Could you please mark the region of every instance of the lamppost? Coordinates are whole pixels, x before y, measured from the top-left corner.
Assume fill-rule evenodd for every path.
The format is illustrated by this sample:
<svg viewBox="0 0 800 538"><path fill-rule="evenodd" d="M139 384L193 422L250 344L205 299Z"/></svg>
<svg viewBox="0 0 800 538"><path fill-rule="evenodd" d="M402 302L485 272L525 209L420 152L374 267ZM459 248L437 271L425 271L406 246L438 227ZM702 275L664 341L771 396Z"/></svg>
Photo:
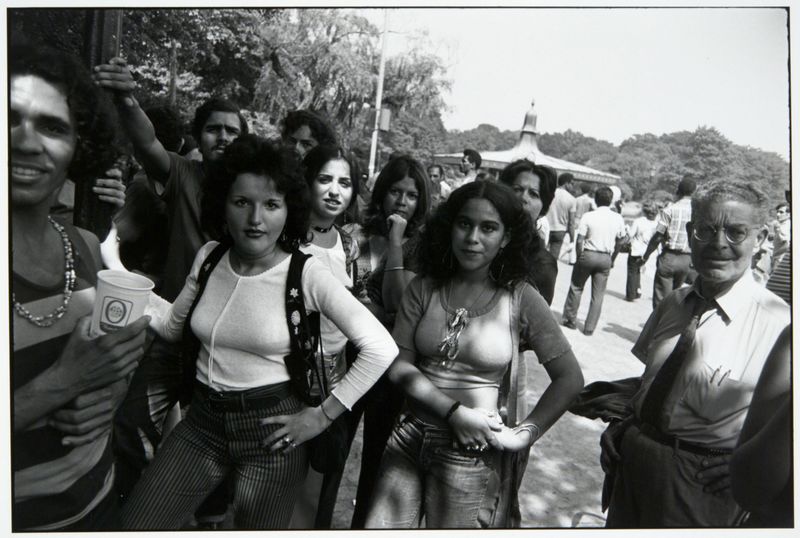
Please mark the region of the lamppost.
<svg viewBox="0 0 800 538"><path fill-rule="evenodd" d="M378 137L380 128L380 117L382 106L382 98L385 67L385 57L388 23L388 10L384 8L384 23L381 38L381 50L375 108L375 117L371 141L370 154L368 170L368 177L371 178L374 172L376 158Z"/></svg>

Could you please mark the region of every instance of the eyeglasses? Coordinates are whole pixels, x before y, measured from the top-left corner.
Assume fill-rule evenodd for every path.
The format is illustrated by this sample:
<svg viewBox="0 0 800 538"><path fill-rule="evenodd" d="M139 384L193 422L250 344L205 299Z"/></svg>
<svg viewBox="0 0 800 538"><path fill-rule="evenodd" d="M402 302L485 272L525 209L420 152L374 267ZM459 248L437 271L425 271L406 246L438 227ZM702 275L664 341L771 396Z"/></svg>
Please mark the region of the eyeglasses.
<svg viewBox="0 0 800 538"><path fill-rule="evenodd" d="M722 227L726 240L731 244L740 244L748 237L750 230L758 228L741 225L731 225ZM704 243L709 242L718 235L719 228L712 226L700 224L692 227L692 237L699 242Z"/></svg>

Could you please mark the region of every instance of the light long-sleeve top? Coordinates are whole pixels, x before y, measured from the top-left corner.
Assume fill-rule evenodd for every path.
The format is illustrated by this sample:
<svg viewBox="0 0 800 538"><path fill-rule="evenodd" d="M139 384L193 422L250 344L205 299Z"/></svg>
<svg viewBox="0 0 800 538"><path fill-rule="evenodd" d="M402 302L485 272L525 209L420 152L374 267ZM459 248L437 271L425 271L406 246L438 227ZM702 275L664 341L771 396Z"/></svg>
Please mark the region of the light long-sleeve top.
<svg viewBox="0 0 800 538"><path fill-rule="evenodd" d="M205 289L191 319L191 328L201 343L197 364L197 380L218 391L241 390L288 381L289 375L283 360L290 351L290 340L285 313L285 290L291 256L259 275L243 276L236 274L231 265L229 251L222 258L210 275ZM332 393L349 410L386 370L397 355L398 349L388 332L324 265L313 257L306 261L301 275L306 310L319 312L332 321L360 351L353 365ZM197 292L197 278L200 266L217 243L212 241L203 246L197 254L185 285L173 305L153 296L146 313L152 316L151 327L168 342L180 340L185 320Z"/></svg>

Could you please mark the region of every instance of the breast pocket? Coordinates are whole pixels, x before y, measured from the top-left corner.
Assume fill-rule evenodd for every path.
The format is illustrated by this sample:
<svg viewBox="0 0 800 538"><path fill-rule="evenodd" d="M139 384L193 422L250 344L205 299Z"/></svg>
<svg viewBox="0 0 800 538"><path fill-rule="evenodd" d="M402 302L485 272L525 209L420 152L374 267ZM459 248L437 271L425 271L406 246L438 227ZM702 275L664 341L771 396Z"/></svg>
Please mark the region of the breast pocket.
<svg viewBox="0 0 800 538"><path fill-rule="evenodd" d="M754 388L754 384L734 379L726 368L703 363L689 372L690 378L683 399L686 404L698 416L710 424L719 424L732 420L738 415L746 411L751 401Z"/></svg>

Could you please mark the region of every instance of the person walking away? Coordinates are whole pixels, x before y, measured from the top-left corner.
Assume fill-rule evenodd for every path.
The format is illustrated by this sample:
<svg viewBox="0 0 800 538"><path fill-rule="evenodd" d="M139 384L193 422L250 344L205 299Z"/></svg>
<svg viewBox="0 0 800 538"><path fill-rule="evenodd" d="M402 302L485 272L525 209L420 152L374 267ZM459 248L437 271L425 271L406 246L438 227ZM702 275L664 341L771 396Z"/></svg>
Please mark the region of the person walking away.
<svg viewBox="0 0 800 538"><path fill-rule="evenodd" d="M691 197L696 188L696 182L691 178L687 177L681 180L677 188L677 201L665 207L659 215L656 225L656 231L651 238L640 261L640 265L645 265L653 252L661 245L662 251L658 257L654 281L652 302L654 310L664 297L671 291L682 286L691 275L691 260L686 225L691 219L692 214Z"/></svg>
<svg viewBox="0 0 800 538"><path fill-rule="evenodd" d="M634 220L630 227L628 234L630 239L630 250L627 261L627 271L626 292L625 299L628 301L634 301L641 296L641 274L643 270L643 265L641 259L645 252L650 240L656 229L656 221L657 211L654 205L647 201L643 206L643 215Z"/></svg>
<svg viewBox="0 0 800 538"><path fill-rule="evenodd" d="M576 318L585 282L591 277L591 298L589 310L584 325L584 334L589 335L593 334L600 317L607 281L613 258L619 250L620 244L625 237L625 225L621 215L611 210L610 205L614 194L609 187L599 187L595 193L596 210L586 213L582 218L578 228L576 243L577 261L573 268L570 287L565 303L562 318L562 325L571 329L577 329Z"/></svg>
<svg viewBox="0 0 800 538"><path fill-rule="evenodd" d="M587 182L582 182L580 185L581 195L576 198L576 205L575 222L580 222L581 217L588 212L596 209L592 184Z"/></svg>
<svg viewBox="0 0 800 538"><path fill-rule="evenodd" d="M548 248L555 259L558 259L563 245L565 236L569 235L571 241L575 241L575 220L576 206L575 199L568 189L574 179L571 173L563 173L558 178L558 187L555 192L555 196L547 215L550 226L550 236Z"/></svg>

